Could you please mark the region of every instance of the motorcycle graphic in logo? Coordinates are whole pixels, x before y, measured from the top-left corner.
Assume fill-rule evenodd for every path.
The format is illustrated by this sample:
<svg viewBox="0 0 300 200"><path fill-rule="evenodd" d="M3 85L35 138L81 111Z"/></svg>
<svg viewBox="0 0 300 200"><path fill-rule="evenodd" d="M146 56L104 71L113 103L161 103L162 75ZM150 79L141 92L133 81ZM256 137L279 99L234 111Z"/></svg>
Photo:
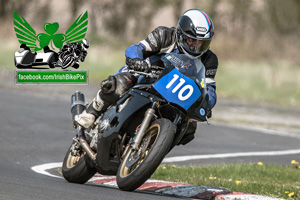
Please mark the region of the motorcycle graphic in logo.
<svg viewBox="0 0 300 200"><path fill-rule="evenodd" d="M85 13L80 15L65 33L57 33L59 26L58 22L52 23L45 23L43 27L45 32L37 34L36 32L22 16L14 12L14 29L20 45L19 51L15 52L14 59L16 67L24 69L33 68L33 66L49 65L50 68L60 67L63 69L70 67L79 68L79 60L83 63L87 54L87 50L89 46L89 41L85 38L88 22L88 14L87 11ZM37 51L42 50L43 48L44 53L37 53ZM59 49L58 53L54 51L55 47Z"/></svg>

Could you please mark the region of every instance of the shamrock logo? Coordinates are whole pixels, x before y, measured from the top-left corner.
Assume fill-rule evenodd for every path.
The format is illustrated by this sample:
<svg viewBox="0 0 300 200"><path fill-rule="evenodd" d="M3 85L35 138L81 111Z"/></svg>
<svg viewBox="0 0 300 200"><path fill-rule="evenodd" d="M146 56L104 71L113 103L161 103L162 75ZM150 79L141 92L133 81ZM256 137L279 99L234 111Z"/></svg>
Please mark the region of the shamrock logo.
<svg viewBox="0 0 300 200"><path fill-rule="evenodd" d="M61 33L55 33L59 30L59 25L57 22L53 23L45 23L43 28L46 33L40 33L37 35L35 31L23 17L14 12L14 28L18 39L21 44L26 44L33 52L40 50L46 46L50 44L53 50L55 49L54 46L60 49L63 47L63 43L77 42L80 43L85 36L87 29L88 19L88 15L87 11L83 14L81 14L69 28L65 34Z"/></svg>
<svg viewBox="0 0 300 200"><path fill-rule="evenodd" d="M58 31L59 25L56 21L55 23L45 23L44 25L44 29L47 34L43 33L38 34L37 37L38 40L41 48L44 48L45 46L49 46L50 41L51 42L51 46L54 51L53 43L57 48L61 49L65 40L65 35L61 33L54 34Z"/></svg>

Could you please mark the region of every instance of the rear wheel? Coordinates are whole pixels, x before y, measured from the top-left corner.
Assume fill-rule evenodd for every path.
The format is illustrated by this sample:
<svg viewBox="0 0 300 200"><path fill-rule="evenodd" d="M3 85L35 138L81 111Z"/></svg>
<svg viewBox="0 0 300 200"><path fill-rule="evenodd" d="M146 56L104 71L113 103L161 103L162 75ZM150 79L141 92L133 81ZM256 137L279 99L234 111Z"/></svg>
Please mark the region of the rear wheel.
<svg viewBox="0 0 300 200"><path fill-rule="evenodd" d="M74 150L74 145L76 144L72 144L67 153L64 159L62 168L62 172L65 179L69 182L82 184L86 182L96 173L96 169L93 168L89 165L90 159L82 150Z"/></svg>
<svg viewBox="0 0 300 200"><path fill-rule="evenodd" d="M117 176L117 183L120 189L123 190L130 191L134 190L144 183L155 171L162 161L166 154L167 154L172 143L176 127L170 120L166 119L158 119L147 129L142 141L138 150L130 149L124 158L119 168Z"/></svg>

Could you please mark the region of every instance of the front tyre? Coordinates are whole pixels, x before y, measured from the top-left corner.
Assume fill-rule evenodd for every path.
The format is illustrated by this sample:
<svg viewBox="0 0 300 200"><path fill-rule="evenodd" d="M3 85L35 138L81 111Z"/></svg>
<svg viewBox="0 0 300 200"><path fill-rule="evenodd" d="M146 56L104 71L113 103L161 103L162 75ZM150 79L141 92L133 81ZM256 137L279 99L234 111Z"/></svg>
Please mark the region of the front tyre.
<svg viewBox="0 0 300 200"><path fill-rule="evenodd" d="M73 143L67 152L67 153L64 159L62 169L62 173L64 177L68 182L75 183L83 184L87 182L96 172L96 170L89 165L90 159L83 151L78 152L75 156L73 152L72 154L72 146L74 145Z"/></svg>
<svg viewBox="0 0 300 200"><path fill-rule="evenodd" d="M118 186L121 190L130 191L137 189L140 186L153 174L162 161L169 150L173 141L174 134L176 130L176 126L168 119L159 119L154 121L151 126L147 129L139 148L139 150L135 151L132 149L130 149L124 158L119 168L117 175L117 182Z"/></svg>

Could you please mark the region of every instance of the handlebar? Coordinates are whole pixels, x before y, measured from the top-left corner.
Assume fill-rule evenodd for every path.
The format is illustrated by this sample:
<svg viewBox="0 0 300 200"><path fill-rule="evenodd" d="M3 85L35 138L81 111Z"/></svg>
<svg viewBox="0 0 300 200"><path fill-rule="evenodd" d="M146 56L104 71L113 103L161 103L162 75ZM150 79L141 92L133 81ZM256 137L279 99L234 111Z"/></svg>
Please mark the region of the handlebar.
<svg viewBox="0 0 300 200"><path fill-rule="evenodd" d="M164 69L164 68L156 65L152 65L151 64L150 69L156 70L160 70L160 71Z"/></svg>
<svg viewBox="0 0 300 200"><path fill-rule="evenodd" d="M138 71L130 69L128 72L133 73L134 75L134 73L146 76L147 77L154 78L158 78L164 68L159 66L153 65L151 65L151 67L150 65L148 69L149 71L150 72Z"/></svg>

